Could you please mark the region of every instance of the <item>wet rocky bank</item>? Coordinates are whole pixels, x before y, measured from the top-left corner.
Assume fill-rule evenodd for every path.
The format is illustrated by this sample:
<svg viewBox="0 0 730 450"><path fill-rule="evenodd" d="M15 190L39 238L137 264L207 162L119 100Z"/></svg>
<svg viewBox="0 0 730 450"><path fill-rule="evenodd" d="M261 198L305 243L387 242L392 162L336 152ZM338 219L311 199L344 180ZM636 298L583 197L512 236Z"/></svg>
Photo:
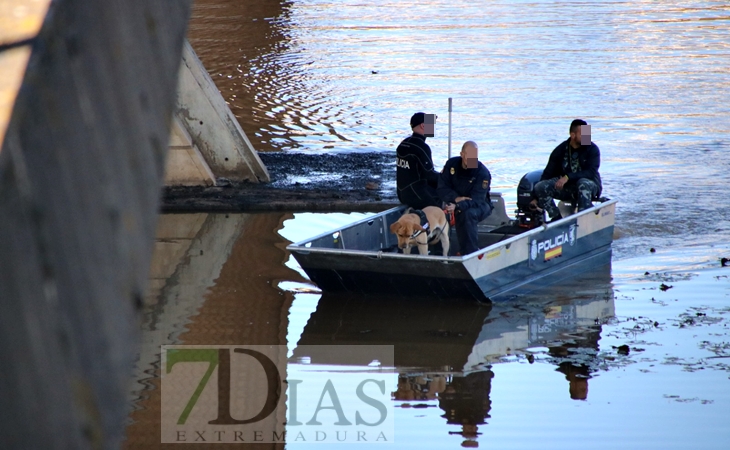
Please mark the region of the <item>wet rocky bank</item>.
<svg viewBox="0 0 730 450"><path fill-rule="evenodd" d="M271 175L271 183L239 183L219 178L219 186L206 187L194 186L168 186L163 189L161 208L163 212L303 210L310 211L380 211L399 204L395 190L395 178L394 153L371 152L363 153L315 154L273 152L258 154Z"/></svg>

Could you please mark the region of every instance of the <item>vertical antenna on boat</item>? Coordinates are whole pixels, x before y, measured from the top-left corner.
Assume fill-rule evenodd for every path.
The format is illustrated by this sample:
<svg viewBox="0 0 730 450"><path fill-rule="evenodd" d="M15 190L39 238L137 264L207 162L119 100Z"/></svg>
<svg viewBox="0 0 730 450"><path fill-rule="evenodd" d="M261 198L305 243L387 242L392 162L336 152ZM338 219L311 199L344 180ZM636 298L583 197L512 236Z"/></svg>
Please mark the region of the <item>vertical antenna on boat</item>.
<svg viewBox="0 0 730 450"><path fill-rule="evenodd" d="M451 144L452 138L451 140L452 135L451 131L452 117L452 99L453 98L449 97L448 102L448 157L450 160L451 156Z"/></svg>

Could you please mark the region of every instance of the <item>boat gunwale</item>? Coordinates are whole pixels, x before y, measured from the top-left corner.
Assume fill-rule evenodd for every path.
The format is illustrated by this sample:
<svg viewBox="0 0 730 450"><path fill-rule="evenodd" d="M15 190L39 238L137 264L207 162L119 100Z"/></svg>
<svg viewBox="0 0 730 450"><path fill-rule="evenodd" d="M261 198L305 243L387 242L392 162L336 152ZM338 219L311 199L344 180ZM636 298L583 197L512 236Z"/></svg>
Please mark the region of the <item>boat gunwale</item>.
<svg viewBox="0 0 730 450"><path fill-rule="evenodd" d="M617 203L618 199L611 199L587 209L563 218L557 221L542 225L493 244L466 255L458 256L438 256L414 254L393 253L389 252L366 250L340 249L332 249L313 247L304 247L304 244L351 227L373 220L373 217L383 217L392 212L406 207L404 204L375 214L342 227L338 227L301 241L287 245L286 249L290 251L305 254L312 252L320 254L339 255L359 255L378 258L397 258L413 260L452 262L464 262L489 252L512 244L529 236L535 235L564 224L567 219L574 219L592 212L596 214L603 208Z"/></svg>

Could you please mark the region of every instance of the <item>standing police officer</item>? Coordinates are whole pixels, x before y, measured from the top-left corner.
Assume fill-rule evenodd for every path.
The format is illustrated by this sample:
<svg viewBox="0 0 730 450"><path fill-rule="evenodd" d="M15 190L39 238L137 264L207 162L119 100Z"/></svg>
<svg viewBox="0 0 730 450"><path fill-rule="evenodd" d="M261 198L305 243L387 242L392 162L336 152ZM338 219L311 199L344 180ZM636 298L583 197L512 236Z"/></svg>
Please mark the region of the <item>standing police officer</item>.
<svg viewBox="0 0 730 450"><path fill-rule="evenodd" d="M488 217L491 213L493 208L489 194L491 182L491 175L489 171L478 159L478 145L472 141L468 141L463 144L460 156L454 157L447 161L439 178L438 193L441 199L447 203L446 210L455 214L456 222L456 231L461 255L467 255L479 249L477 227L478 223Z"/></svg>
<svg viewBox="0 0 730 450"><path fill-rule="evenodd" d="M435 206L441 208L442 204L436 190L438 184L439 174L434 169L431 150L425 141L427 136L434 137L435 115L418 112L411 117L410 122L413 134L401 142L397 149L396 161L397 165L397 194L400 202L416 209L422 209L427 206Z"/></svg>

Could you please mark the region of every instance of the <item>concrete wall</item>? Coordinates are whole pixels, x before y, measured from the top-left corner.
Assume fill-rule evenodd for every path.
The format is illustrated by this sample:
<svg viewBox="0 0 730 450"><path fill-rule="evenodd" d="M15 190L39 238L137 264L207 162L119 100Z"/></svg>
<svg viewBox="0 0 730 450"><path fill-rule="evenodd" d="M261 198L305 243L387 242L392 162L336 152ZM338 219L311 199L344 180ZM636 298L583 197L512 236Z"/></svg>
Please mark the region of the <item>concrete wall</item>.
<svg viewBox="0 0 730 450"><path fill-rule="evenodd" d="M172 124L169 146L168 157L165 170L165 184L181 186L204 185L208 186L215 185L215 176L205 160L197 146L193 143L191 138L180 119L175 117Z"/></svg>
<svg viewBox="0 0 730 450"><path fill-rule="evenodd" d="M230 180L254 182L270 182L270 176L255 150L189 43L186 41L183 53L182 63L180 67L176 116L190 137L190 147L196 147L215 178L223 177ZM195 178L186 178L197 169L191 169L183 164L178 164L179 168L168 165L166 184L181 184L174 180L188 179L187 184L194 184ZM202 173L197 184L207 184L207 178Z"/></svg>

